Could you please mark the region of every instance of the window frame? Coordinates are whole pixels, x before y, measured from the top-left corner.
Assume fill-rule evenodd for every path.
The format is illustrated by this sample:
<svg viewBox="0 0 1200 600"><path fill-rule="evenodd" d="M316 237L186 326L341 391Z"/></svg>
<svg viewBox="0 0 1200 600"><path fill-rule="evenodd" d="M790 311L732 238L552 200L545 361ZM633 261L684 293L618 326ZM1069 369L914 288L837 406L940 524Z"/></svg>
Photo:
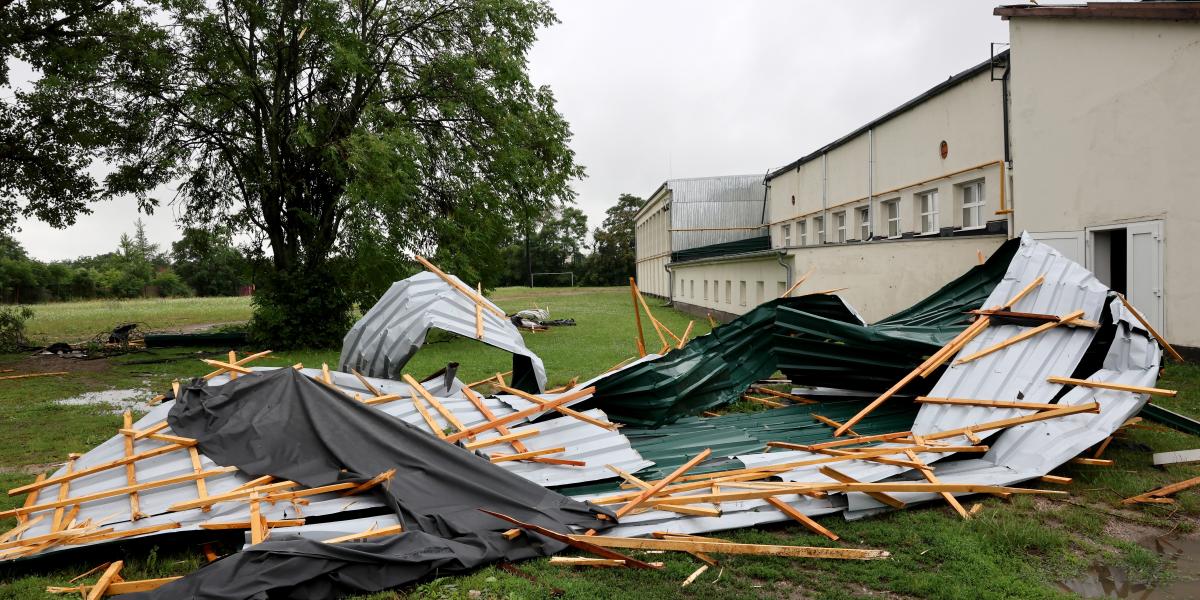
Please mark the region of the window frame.
<svg viewBox="0 0 1200 600"><path fill-rule="evenodd" d="M918 235L926 236L940 233L940 222L939 191L936 187L925 191L914 194L915 203L918 217L917 221L920 228ZM932 207L930 211L926 211L925 202L926 199L931 200ZM932 229L929 230L925 228L925 221L928 216Z"/></svg>
<svg viewBox="0 0 1200 600"><path fill-rule="evenodd" d="M725 303L732 305L732 281L727 279L725 282Z"/></svg>
<svg viewBox="0 0 1200 600"><path fill-rule="evenodd" d="M900 198L893 199L881 202L881 206L884 208L884 212L887 235L887 239L896 239L901 238L903 234L900 207ZM892 233L892 228L893 222L895 225L895 234ZM894 218L890 212L894 209Z"/></svg>
<svg viewBox="0 0 1200 600"><path fill-rule="evenodd" d="M835 225L835 235L836 243L845 243L848 239L848 218L847 211L844 210L834 213Z"/></svg>
<svg viewBox="0 0 1200 600"><path fill-rule="evenodd" d="M807 220L800 220L796 222L797 228L797 246L807 246Z"/></svg>
<svg viewBox="0 0 1200 600"><path fill-rule="evenodd" d="M869 241L871 236L870 231L870 206L863 206L857 208L855 211L859 220L858 229L859 241Z"/></svg>
<svg viewBox="0 0 1200 600"><path fill-rule="evenodd" d="M783 224L781 228L781 238L783 247L787 247L791 246L791 223L787 224Z"/></svg>
<svg viewBox="0 0 1200 600"><path fill-rule="evenodd" d="M986 224L984 209L986 205L984 179L973 180L959 185L960 191L959 195L960 199L960 215L962 218L961 230L973 230L985 228ZM966 214L969 209L973 209L977 211L979 221L978 224L969 226L966 223ZM967 189L977 189L976 202L969 204L966 201Z"/></svg>
<svg viewBox="0 0 1200 600"><path fill-rule="evenodd" d="M819 245L827 243L824 216L813 216L814 228L814 232L816 235L816 243Z"/></svg>

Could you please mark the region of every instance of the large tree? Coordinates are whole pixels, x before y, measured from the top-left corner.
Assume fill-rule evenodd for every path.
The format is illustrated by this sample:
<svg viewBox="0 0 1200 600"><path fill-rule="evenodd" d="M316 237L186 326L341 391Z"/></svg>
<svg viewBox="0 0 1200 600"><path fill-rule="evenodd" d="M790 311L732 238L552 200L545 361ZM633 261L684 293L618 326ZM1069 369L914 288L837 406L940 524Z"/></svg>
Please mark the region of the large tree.
<svg viewBox="0 0 1200 600"><path fill-rule="evenodd" d="M250 234L270 259L274 272L259 286L253 329L276 345L326 345L339 339L348 325L356 287L394 276L408 252L435 252L446 268L474 281L500 260L495 249L512 235L512 223L545 213L573 197L567 182L583 174L567 145L570 129L555 109L551 92L528 81L526 58L537 28L554 22L552 10L538 0L147 0L143 3L95 0L93 16L78 27L98 44L78 68L65 56L34 64L44 76L7 111L10 132L51 120L67 131L53 148L65 157L53 178L74 184L81 202L114 193L135 194L151 207L150 190L168 181L179 181L178 198L188 225ZM81 123L97 113L122 128L110 142L80 133ZM103 183L89 179L88 164L99 157L114 166ZM361 273L372 266L392 265L380 278ZM115 35L92 24L115 21ZM0 188L10 203L14 190Z"/></svg>
<svg viewBox="0 0 1200 600"><path fill-rule="evenodd" d="M630 276L635 276L635 215L645 202L639 197L628 194L620 194L617 204L606 210L606 217L601 226L593 232L593 251L589 257L585 278L586 283L592 285L626 285Z"/></svg>

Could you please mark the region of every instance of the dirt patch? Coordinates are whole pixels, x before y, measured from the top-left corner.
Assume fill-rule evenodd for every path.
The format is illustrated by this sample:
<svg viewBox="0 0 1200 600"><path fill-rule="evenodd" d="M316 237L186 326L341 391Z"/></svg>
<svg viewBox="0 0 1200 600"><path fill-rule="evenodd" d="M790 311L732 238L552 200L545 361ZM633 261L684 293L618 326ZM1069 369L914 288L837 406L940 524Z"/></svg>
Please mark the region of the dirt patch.
<svg viewBox="0 0 1200 600"><path fill-rule="evenodd" d="M66 358L50 354L43 355L39 354L25 357L15 362L6 364L5 368L13 369L13 374L66 371L70 373L104 373L110 370L111 366L108 360L102 359L85 360L74 358Z"/></svg>

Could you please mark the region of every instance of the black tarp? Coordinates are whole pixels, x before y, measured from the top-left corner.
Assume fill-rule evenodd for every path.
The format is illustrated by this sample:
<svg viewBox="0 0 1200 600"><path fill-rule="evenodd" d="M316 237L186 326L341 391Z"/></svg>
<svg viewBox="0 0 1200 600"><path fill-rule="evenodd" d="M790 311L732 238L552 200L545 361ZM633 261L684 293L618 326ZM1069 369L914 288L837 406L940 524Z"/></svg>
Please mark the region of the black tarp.
<svg viewBox="0 0 1200 600"><path fill-rule="evenodd" d="M313 487L349 480L365 481L394 467L396 474L373 493L381 493L405 527L405 533L370 541L333 545L307 540L268 541L211 564L182 579L137 597L146 598L326 598L344 593L375 591L407 584L436 570L447 573L466 571L491 562L552 554L562 549L562 544L529 533L508 541L500 534L512 526L478 511L482 507L567 534L571 527L603 529L611 522L595 519L595 512L609 512L565 497L510 473L469 452L453 446L383 412L350 399L289 368L240 377L222 386L208 387L198 381L186 387L167 417L173 432L198 439L199 448L219 465L234 465L251 477L270 475Z"/></svg>

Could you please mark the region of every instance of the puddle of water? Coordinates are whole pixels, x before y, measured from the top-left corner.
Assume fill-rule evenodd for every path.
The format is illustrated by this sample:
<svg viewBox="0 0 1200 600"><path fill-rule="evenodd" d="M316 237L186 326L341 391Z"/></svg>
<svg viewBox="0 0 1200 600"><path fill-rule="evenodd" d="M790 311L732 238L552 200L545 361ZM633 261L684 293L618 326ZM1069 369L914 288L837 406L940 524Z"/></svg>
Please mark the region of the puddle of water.
<svg viewBox="0 0 1200 600"><path fill-rule="evenodd" d="M1138 541L1141 545L1172 561L1177 579L1162 585L1149 585L1132 580L1124 568L1108 566L1095 566L1078 578L1057 583L1060 589L1087 598L1114 598L1144 600L1188 600L1200 598L1200 546L1200 538L1159 537Z"/></svg>
<svg viewBox="0 0 1200 600"><path fill-rule="evenodd" d="M110 412L121 415L125 410L132 410L136 412L147 412L152 408L148 403L153 396L150 391L143 389L119 389L93 392L89 392L70 398L55 401L56 404L72 406L81 406L104 405L113 407Z"/></svg>

